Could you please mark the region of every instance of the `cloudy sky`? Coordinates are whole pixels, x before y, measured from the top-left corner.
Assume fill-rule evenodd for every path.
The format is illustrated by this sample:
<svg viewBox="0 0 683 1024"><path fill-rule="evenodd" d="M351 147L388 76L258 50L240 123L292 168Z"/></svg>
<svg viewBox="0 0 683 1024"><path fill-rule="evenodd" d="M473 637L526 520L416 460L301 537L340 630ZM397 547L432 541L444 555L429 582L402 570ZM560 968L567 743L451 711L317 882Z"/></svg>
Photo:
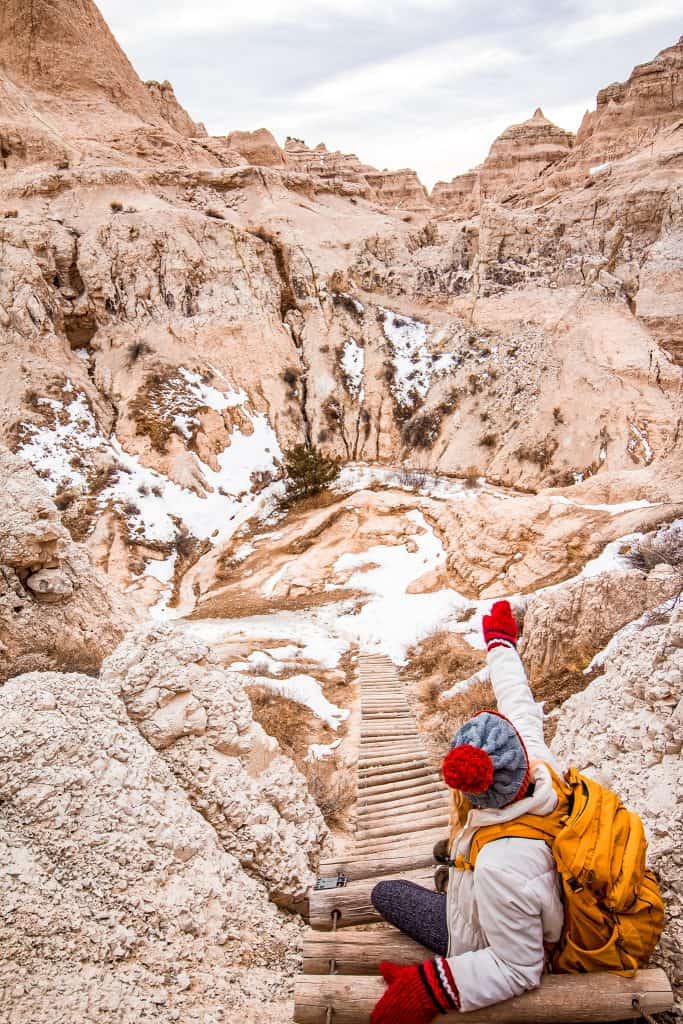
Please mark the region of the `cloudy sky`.
<svg viewBox="0 0 683 1024"><path fill-rule="evenodd" d="M268 126L282 144L287 134L302 138L311 146L323 141L331 148L356 153L363 160L381 168L414 167L428 187L482 161L493 138L508 125L528 118L538 105L559 125L575 130L600 87L629 75L631 68L677 40L683 31L681 1L644 3L640 0L340 0L109 0L98 0L99 7L142 78L171 79L180 102L214 134Z"/></svg>

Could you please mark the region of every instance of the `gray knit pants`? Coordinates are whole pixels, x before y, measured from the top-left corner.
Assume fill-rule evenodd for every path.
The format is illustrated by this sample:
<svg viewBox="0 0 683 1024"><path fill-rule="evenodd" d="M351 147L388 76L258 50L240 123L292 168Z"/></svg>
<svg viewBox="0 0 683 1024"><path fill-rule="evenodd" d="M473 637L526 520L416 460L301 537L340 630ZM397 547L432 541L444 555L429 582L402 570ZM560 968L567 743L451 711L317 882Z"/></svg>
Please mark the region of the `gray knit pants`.
<svg viewBox="0 0 683 1024"><path fill-rule="evenodd" d="M408 880L391 880L378 883L371 892L371 900L374 907L385 920L413 939L438 955L446 956L448 949L448 935L446 905L446 894L431 891Z"/></svg>

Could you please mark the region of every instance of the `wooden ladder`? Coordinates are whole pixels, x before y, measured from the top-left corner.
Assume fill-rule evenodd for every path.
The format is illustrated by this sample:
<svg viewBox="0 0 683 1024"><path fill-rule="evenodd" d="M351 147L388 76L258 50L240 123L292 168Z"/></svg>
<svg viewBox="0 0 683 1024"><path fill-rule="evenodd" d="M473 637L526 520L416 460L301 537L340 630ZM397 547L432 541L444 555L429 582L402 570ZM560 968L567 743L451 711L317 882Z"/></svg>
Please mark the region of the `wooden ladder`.
<svg viewBox="0 0 683 1024"><path fill-rule="evenodd" d="M380 920L369 898L374 885L384 879L404 877L432 889L435 866L432 855L433 844L447 834L449 800L439 773L431 766L395 666L384 656L361 655L358 668L361 699L361 732L358 768L358 805L354 847L350 857L321 864L321 877L310 899L310 925L304 937L302 973L296 981L294 1019L297 1024L368 1024L372 1008L385 988L377 973L380 959L411 965L434 955L393 928L369 929L358 928ZM640 971L634 980L611 975L549 976L540 989L486 1011L465 1014L473 1024L531 1022L542 1024L597 1020L622 1020L671 1009L672 991L663 970ZM437 1020L462 1021L462 1013Z"/></svg>
<svg viewBox="0 0 683 1024"><path fill-rule="evenodd" d="M380 920L370 901L370 891L381 878L410 877L424 885L431 885L433 878L432 848L436 840L445 836L448 826L448 796L438 772L431 766L395 666L385 656L361 655L358 669L361 703L361 724L358 769L358 799L354 848L348 859L321 864L321 883L331 887L314 890L310 900L310 923L313 929L330 931ZM312 946L318 947L319 937L308 935ZM346 884L332 887L336 877ZM306 970L306 945L303 964Z"/></svg>

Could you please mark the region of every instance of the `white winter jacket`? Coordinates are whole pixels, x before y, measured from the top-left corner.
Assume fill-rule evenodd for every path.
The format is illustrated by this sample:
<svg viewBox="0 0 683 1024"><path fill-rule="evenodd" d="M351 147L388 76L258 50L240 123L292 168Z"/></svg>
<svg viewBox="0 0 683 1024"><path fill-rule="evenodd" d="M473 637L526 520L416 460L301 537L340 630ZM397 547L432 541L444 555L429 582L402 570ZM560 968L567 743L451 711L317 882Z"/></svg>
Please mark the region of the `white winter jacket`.
<svg viewBox="0 0 683 1024"><path fill-rule="evenodd" d="M557 942L564 924L559 879L550 850L543 841L521 838L504 838L486 844L479 853L474 871L450 869L447 902L449 940L448 961L458 987L462 1011L471 1011L515 996L538 986L544 969L544 941ZM525 742L530 759L540 759L559 770L544 740L542 712L532 695L522 663L515 649L499 645L488 654L488 663L499 710L513 722ZM451 850L451 857L467 856L473 834L478 827L510 820L527 813L546 815L556 808L557 799L548 769L541 764L532 772L533 794L503 809L472 809Z"/></svg>

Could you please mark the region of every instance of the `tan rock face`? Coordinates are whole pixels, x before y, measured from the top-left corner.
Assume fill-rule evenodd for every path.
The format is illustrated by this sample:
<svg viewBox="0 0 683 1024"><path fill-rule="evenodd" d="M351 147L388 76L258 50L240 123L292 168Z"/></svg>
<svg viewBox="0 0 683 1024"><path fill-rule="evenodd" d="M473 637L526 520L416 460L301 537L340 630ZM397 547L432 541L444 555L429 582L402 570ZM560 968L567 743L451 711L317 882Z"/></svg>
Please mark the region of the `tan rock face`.
<svg viewBox="0 0 683 1024"><path fill-rule="evenodd" d="M680 108L683 101L683 85L680 80L683 66L683 36L676 44L661 51L654 59L636 67L626 82L613 83L597 93L597 111L586 113L576 140L577 144L575 159L584 165L597 164L620 159L627 154L648 145L659 131L680 120Z"/></svg>
<svg viewBox="0 0 683 1024"><path fill-rule="evenodd" d="M130 607L109 580L93 568L86 550L72 541L66 528L61 524L56 507L31 468L0 448L0 682L19 671L53 668L74 668L84 671L97 670L104 656L110 652L134 620Z"/></svg>
<svg viewBox="0 0 683 1024"><path fill-rule="evenodd" d="M250 164L260 166L282 166L285 162L283 153L271 132L263 128L253 131L233 131L227 137L227 145L232 149L241 154Z"/></svg>
<svg viewBox="0 0 683 1024"><path fill-rule="evenodd" d="M0 922L3 955L0 965L0 1017L42 1024L64 1024L76 1020L102 1024L114 1014L119 1022L180 1020L200 1024L219 1010L229 1019L279 1021L286 1020L287 973L292 974L299 927L269 903L265 889L243 872L237 860L223 849L212 826L192 808L174 773L134 727L121 702L102 681L89 676L48 672L23 675L0 687L0 796L4 807L0 832L0 892L4 909Z"/></svg>
<svg viewBox="0 0 683 1024"><path fill-rule="evenodd" d="M503 201L509 194L547 171L551 166L567 157L572 148L574 140L573 133L566 131L550 122L539 107L530 119L520 124L510 126L495 140L484 163L477 169L455 178L450 183L438 182L431 195L432 201L441 208L465 217L479 210L483 201L490 200Z"/></svg>
<svg viewBox="0 0 683 1024"><path fill-rule="evenodd" d="M550 122L539 107L530 119L520 124L509 127L494 142L480 172L480 191L482 199L494 198L521 185L538 176L553 164L565 158L572 148L574 137L572 133L564 130Z"/></svg>
<svg viewBox="0 0 683 1024"><path fill-rule="evenodd" d="M663 566L661 572L644 573L634 569L625 572L607 573L531 597L527 606L524 622L524 661L536 695L554 704L562 699L564 693L572 691L580 681L583 670L621 628L680 592L682 581L680 573L671 567Z"/></svg>
<svg viewBox="0 0 683 1024"><path fill-rule="evenodd" d="M286 140L284 155L286 163L306 174L329 183L335 191L344 196L362 196L383 205L398 209L417 210L430 210L430 204L425 190L414 171L407 169L395 171L380 170L361 163L355 154L344 154L338 151L330 152L323 143L310 150L302 140L290 138Z"/></svg>
<svg viewBox="0 0 683 1024"><path fill-rule="evenodd" d="M20 166L46 160L61 170L118 153L125 163L153 162L161 163L170 158L193 159L195 163L215 166L219 162L199 146L189 145L186 139L204 134L178 103L169 82L146 87L119 46L92 0L79 0L74 4L63 1L36 0L29 8L18 0L11 0L0 10L0 131L3 137L3 159Z"/></svg>
<svg viewBox="0 0 683 1024"><path fill-rule="evenodd" d="M145 85L164 120L179 134L192 138L209 136L204 126L193 121L177 100L171 83L166 80L160 83L156 81L147 81Z"/></svg>
<svg viewBox="0 0 683 1024"><path fill-rule="evenodd" d="M617 792L627 805L642 816L648 839L648 863L658 874L667 911L667 926L654 960L665 968L676 993L679 1014L683 1005L683 965L681 961L683 889L683 760L680 755L683 743L683 621L674 612L670 624L650 626L625 639L606 664L604 675L564 703L552 749L561 762L575 765Z"/></svg>
<svg viewBox="0 0 683 1024"><path fill-rule="evenodd" d="M320 812L309 795L304 778L280 751L277 743L254 722L248 697L244 690L244 678L220 668L208 648L164 626L129 636L103 665L102 680L121 696L131 717L147 741L161 754L197 811L214 827L224 849L238 858L243 868L264 883L273 899L288 905L303 900L313 883L327 832Z"/></svg>

